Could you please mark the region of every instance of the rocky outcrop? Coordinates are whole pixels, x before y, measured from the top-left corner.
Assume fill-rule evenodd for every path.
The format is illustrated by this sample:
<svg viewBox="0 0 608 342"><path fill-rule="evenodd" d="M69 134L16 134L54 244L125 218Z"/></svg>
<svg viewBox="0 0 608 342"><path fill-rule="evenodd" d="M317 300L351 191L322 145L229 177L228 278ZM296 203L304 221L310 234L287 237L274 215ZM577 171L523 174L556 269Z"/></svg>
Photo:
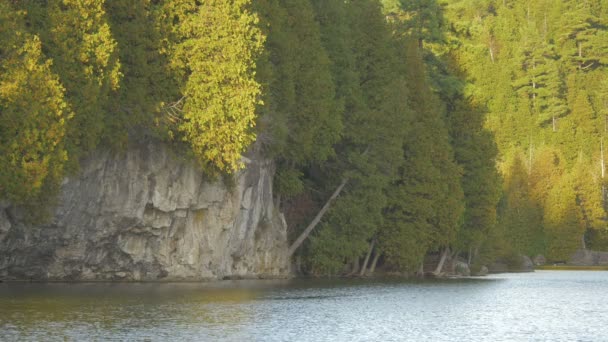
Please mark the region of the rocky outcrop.
<svg viewBox="0 0 608 342"><path fill-rule="evenodd" d="M546 258L542 255L540 254L535 257L534 256L533 262L535 266L542 266L546 264Z"/></svg>
<svg viewBox="0 0 608 342"><path fill-rule="evenodd" d="M534 264L532 260L527 256L523 255L521 256L520 257L520 262L519 269L516 271L525 272L533 272L534 270Z"/></svg>
<svg viewBox="0 0 608 342"><path fill-rule="evenodd" d="M585 249L578 249L573 255L567 263L568 265L579 266L608 266L608 252L593 251Z"/></svg>
<svg viewBox="0 0 608 342"><path fill-rule="evenodd" d="M469 266L466 262L459 260L452 262L452 273L459 276L470 276L471 272Z"/></svg>
<svg viewBox="0 0 608 342"><path fill-rule="evenodd" d="M480 269L472 274L475 276L487 276L489 273L489 268L484 265L483 265L479 268Z"/></svg>
<svg viewBox="0 0 608 342"><path fill-rule="evenodd" d="M119 155L108 152L98 152L82 162L80 175L64 180L58 205L50 222L43 225L29 225L23 212L6 204L0 205L0 279L69 280L195 280L261 277L283 277L289 275L288 264L286 227L283 217L273 205L272 185L273 163L263 160L251 160L245 169L237 174L233 184L207 179L193 163L179 158L160 144L151 144L130 149Z"/></svg>

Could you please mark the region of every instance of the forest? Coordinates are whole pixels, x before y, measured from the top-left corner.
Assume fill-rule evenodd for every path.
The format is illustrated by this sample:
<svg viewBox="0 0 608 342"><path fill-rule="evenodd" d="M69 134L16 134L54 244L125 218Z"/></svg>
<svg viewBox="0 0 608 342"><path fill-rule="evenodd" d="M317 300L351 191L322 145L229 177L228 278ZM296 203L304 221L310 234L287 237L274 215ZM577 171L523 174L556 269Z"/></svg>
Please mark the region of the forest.
<svg viewBox="0 0 608 342"><path fill-rule="evenodd" d="M5 0L0 1L0 199L23 206L39 221L53 203L64 177L78 172L78 161L99 147L121 152L130 144L151 140L164 142L185 157L194 159L209 177L228 177L243 167L242 154L249 153L275 160L275 202L286 215L293 257L302 273L317 275L367 274L380 264L386 269L412 273L420 270L426 256L457 255L478 266L496 259L512 261L521 255L545 255L549 261L565 261L578 248L608 249L604 137L608 129L608 3L599 0L128 0Z"/></svg>

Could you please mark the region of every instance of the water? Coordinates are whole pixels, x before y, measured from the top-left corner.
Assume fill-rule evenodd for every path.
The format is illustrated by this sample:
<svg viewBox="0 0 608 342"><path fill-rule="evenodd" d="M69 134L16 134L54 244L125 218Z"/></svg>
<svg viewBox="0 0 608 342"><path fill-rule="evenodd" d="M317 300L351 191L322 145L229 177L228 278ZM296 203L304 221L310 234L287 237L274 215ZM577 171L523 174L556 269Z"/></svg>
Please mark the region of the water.
<svg viewBox="0 0 608 342"><path fill-rule="evenodd" d="M72 341L98 340L179 341L482 341L608 341L608 272L580 272L538 271L525 274L506 274L474 279L417 282L388 280L304 280L282 281L234 281L202 284L194 283L156 284L40 284L0 283L0 340Z"/></svg>

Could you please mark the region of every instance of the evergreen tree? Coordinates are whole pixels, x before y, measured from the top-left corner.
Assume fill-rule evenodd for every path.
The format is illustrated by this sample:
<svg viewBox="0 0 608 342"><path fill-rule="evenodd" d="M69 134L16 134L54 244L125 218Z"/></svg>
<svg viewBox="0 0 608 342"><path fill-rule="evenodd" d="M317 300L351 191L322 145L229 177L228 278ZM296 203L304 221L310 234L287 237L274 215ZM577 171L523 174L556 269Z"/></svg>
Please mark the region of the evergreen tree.
<svg viewBox="0 0 608 342"><path fill-rule="evenodd" d="M54 190L62 178L64 165L67 159L65 144L66 127L73 116L65 97L65 90L52 70L52 62L43 55L41 42L38 36L28 33L24 17L24 12L16 9L6 2L1 2L0 8L0 83L0 199L22 204L43 199L46 194Z"/></svg>
<svg viewBox="0 0 608 342"><path fill-rule="evenodd" d="M405 131L405 119L409 113L407 102L407 90L403 77L396 71L400 69L397 63L398 51L395 47L398 42L393 39L377 3L367 0L352 1L344 12L347 17L349 27L343 29L345 42L354 48L352 57L347 49L336 50L328 49L336 59L353 68L334 75L339 82L337 87L344 103L344 131L342 139L336 146L336 156L329 161L327 169L338 170L337 179L347 179L348 183L345 192L329 213L326 223L320 227L320 231L332 229L333 233L321 233L310 242L312 255L324 255L319 259L313 260L313 268L325 270L334 273L340 269L333 264L319 264L318 261L333 260L355 262L366 253L383 222L383 210L387 201L385 192L402 160L401 148ZM342 238L342 249L330 249L331 242L326 239L337 236Z"/></svg>
<svg viewBox="0 0 608 342"><path fill-rule="evenodd" d="M284 195L294 195L304 190L302 177L304 168L312 163L319 163L334 155L333 145L339 138L342 128L341 114L343 109L335 97L335 87L331 77L330 61L321 41L319 24L315 20L314 10L309 1L283 1L270 0L257 2L256 8L260 15L268 37L268 54L262 62L267 78L260 80L266 87L264 122L272 132L271 154L278 157L277 189Z"/></svg>
<svg viewBox="0 0 608 342"><path fill-rule="evenodd" d="M255 109L260 93L260 86L254 78L255 61L265 39L257 27L257 18L248 8L250 1L244 0L219 1L215 0L207 1L201 4L188 0L165 2L161 16L161 26L166 37L166 47L172 69L180 89L180 97L168 105L176 110L176 132L182 140L188 144L196 158L207 171L212 172L218 171L231 172L241 167L241 154L254 140Z"/></svg>
<svg viewBox="0 0 608 342"><path fill-rule="evenodd" d="M150 0L114 0L105 2L105 7L113 36L117 43L117 48L123 76L117 94L108 105L108 110L111 114L104 120L107 128L104 139L112 144L125 146L128 141L128 137L144 136L153 133L162 137L166 136L168 126L175 124L175 118L167 113L178 114L169 107L162 108L163 102L168 102L172 99L179 98L179 88L168 69L167 55L161 53L161 43L162 37L159 27L157 6ZM163 108L165 115L159 115Z"/></svg>
<svg viewBox="0 0 608 342"><path fill-rule="evenodd" d="M393 220L387 221L388 227L382 236L381 244L387 244L391 252L388 256L398 265L418 266L410 262L420 260L426 252L447 248L455 242L464 209L461 182L462 169L455 163L452 149L449 143L448 131L442 118L442 110L439 99L430 91L420 51L411 44L407 50L408 80L411 94L417 94L409 98L412 111L404 144L404 163L394 184L397 193L390 197L394 200L388 204L387 216ZM393 236L402 237L413 231L420 231L411 238L421 237L418 248L399 253L392 240Z"/></svg>
<svg viewBox="0 0 608 342"><path fill-rule="evenodd" d="M495 228L496 222L496 207L500 198L500 178L495 163L497 149L491 133L483 128L484 113L470 103L462 100L457 102L450 112L449 117L449 129L457 163L463 167L462 185L465 203L464 222L458 233L458 248L472 254L485 242L491 230Z"/></svg>
<svg viewBox="0 0 608 342"><path fill-rule="evenodd" d="M76 162L79 155L96 147L104 133L106 120L110 115L106 110L111 97L119 87L122 76L117 50L117 44L112 35L104 7L104 1L92 0L53 0L46 2L25 2L29 15L28 20L33 31L40 35L43 49L53 59L52 70L59 75L61 82L66 90L66 96L74 112L74 117L68 126L66 143L73 162Z"/></svg>
<svg viewBox="0 0 608 342"><path fill-rule="evenodd" d="M541 221L542 219L542 204L535 201L531 193L528 183L528 174L520 156L515 156L513 161L512 161L505 179L505 186L503 198L499 207L500 211L500 224L510 247L509 253L516 254L520 253L528 255L534 255L543 251L543 241L544 239Z"/></svg>
<svg viewBox="0 0 608 342"><path fill-rule="evenodd" d="M547 236L547 247L546 256L549 260L556 261L567 261L576 249L581 247L581 242L584 231L584 227L576 207L576 195L568 177L562 177L560 180L550 192L545 205L545 209L543 217L543 224L545 228Z"/></svg>

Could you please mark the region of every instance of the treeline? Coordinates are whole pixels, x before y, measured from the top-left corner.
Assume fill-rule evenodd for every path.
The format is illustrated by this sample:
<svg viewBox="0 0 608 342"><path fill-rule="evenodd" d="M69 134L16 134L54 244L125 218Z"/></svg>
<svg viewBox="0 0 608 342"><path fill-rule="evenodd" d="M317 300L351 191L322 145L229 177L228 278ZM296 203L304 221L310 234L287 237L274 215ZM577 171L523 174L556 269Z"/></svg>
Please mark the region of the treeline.
<svg viewBox="0 0 608 342"><path fill-rule="evenodd" d="M49 200L65 174L77 171L78 159L101 145L119 149L138 139L161 139L194 157L210 175L230 173L241 167L241 155L249 148L276 160L276 201L287 214L294 257L302 271L313 274L364 274L380 264L387 269L411 272L419 271L426 254L461 256L479 263L496 256L497 249L506 255L520 250L496 224L496 208L501 192L499 175L494 163L498 152L491 133L485 129L485 102L473 93L459 62L465 57L453 49L455 43L469 44L444 16L446 9L434 1L320 0L162 0L33 0L0 2L0 196L17 204L36 205Z"/></svg>
<svg viewBox="0 0 608 342"><path fill-rule="evenodd" d="M487 105L487 127L494 132L499 150L499 165L504 178L504 194L499 206L499 229L512 248L530 255L541 253L555 261L567 260L575 249L588 247L602 249L608 248L605 164L605 137L608 126L608 2L600 0L573 1L555 0L526 1L511 0L507 1L451 1L444 6L451 21L450 30L457 64L464 69L472 86L468 94L473 102Z"/></svg>
<svg viewBox="0 0 608 342"><path fill-rule="evenodd" d="M472 256L479 260L492 255L483 249L496 225L496 207L500 194L500 181L495 165L496 149L491 134L483 128L485 114L464 95L464 83L454 74L458 71L450 65L449 53L433 49L445 40L445 25L438 4L428 1L408 4L398 2L366 0L341 1L314 0L254 1L267 42L265 52L258 65L258 74L264 94L260 122L267 139L261 139L277 161L278 171L276 179L280 205L286 213L294 246L290 249L301 271L316 274L365 274L381 263L386 269L417 272L427 254ZM312 229L307 240L301 240Z"/></svg>

